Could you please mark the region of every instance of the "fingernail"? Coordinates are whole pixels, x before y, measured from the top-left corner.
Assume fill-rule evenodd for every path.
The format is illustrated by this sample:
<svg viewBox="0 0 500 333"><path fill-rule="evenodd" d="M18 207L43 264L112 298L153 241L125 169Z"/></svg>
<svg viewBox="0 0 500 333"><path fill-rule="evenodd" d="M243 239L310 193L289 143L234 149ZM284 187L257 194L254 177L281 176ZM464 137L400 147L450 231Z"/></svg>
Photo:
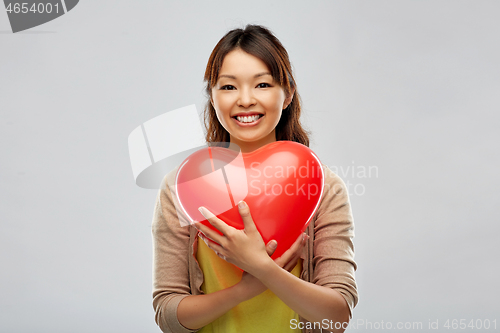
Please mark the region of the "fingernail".
<svg viewBox="0 0 500 333"><path fill-rule="evenodd" d="M277 247L277 242L275 241L271 243L270 246L272 250L275 250Z"/></svg>
<svg viewBox="0 0 500 333"><path fill-rule="evenodd" d="M205 209L204 207L199 207L198 209L202 215L206 218L208 216L204 215L206 214Z"/></svg>
<svg viewBox="0 0 500 333"><path fill-rule="evenodd" d="M240 201L238 204L238 206L241 210L242 209L246 207L246 203L244 201Z"/></svg>
<svg viewBox="0 0 500 333"><path fill-rule="evenodd" d="M202 206L198 208L198 209L203 216L207 219L214 217L214 215L208 211L205 207Z"/></svg>

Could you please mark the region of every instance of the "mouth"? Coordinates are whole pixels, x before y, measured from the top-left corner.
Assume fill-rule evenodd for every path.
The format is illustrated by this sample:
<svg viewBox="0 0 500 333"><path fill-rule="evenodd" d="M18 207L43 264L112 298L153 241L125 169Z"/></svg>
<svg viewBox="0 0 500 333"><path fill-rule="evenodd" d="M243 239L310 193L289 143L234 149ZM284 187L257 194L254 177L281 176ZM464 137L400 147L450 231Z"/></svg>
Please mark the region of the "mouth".
<svg viewBox="0 0 500 333"><path fill-rule="evenodd" d="M236 116L232 117L238 125L243 126L252 126L258 124L260 121L264 116L263 114L254 114L256 115L248 116Z"/></svg>
<svg viewBox="0 0 500 333"><path fill-rule="evenodd" d="M262 114L254 114L256 115L248 116L234 116L233 119L234 119L241 123L252 123L257 121L265 115Z"/></svg>

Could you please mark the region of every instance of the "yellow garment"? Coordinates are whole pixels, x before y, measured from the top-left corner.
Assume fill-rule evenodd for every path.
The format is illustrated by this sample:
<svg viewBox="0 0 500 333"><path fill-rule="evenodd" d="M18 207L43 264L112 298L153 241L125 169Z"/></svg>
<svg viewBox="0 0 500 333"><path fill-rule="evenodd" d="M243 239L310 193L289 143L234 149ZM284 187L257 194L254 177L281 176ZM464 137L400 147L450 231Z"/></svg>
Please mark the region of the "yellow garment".
<svg viewBox="0 0 500 333"><path fill-rule="evenodd" d="M298 315L284 303L270 290L266 291L255 297L239 304L225 314L206 326L199 330L200 333L236 333L289 332L297 333L297 330L291 329L290 321L293 319L299 320ZM223 260L217 256L213 250L209 249L202 239L198 239L197 259L204 275L204 281L201 287L202 291L207 294L222 290L234 285L241 280L242 272L239 268ZM301 258L291 273L299 278L302 268L302 258Z"/></svg>

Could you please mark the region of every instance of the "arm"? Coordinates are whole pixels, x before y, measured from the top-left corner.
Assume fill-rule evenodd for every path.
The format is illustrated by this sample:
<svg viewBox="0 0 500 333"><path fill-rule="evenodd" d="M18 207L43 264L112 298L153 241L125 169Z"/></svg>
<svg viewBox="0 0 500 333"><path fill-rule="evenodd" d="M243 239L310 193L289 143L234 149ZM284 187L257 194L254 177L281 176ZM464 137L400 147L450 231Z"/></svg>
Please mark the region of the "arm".
<svg viewBox="0 0 500 333"><path fill-rule="evenodd" d="M254 297L268 289L259 280L249 274L244 272L240 282L228 288L212 293L204 295L189 296L183 299L179 304L177 312L178 319L181 324L186 327L195 329L200 328L212 322L240 303ZM277 243L272 241L268 243L267 250L270 256L276 248L273 244Z"/></svg>
<svg viewBox="0 0 500 333"><path fill-rule="evenodd" d="M321 321L325 318L334 322L344 323L349 321L351 309L357 301L357 293L354 278L355 264L353 260L354 255L352 242L353 230L352 216L345 184L329 170L329 174L326 194L318 211L318 217L315 224L314 255L314 274L312 284L297 278L280 268L266 256L262 255L262 242L256 234L256 230L248 207L241 208L240 213L245 223L244 231L233 230L221 221L207 213L207 217L212 224L224 234L222 236L202 226L204 232L223 247L211 243L211 248L225 257L231 262L258 278L285 303L302 317L310 321Z"/></svg>
<svg viewBox="0 0 500 333"><path fill-rule="evenodd" d="M310 282L338 291L346 301L349 308L349 317L352 317L352 310L356 306L358 299L357 287L355 279L355 271L357 266L354 260L354 224L348 192L344 182L330 170L326 167L325 172L326 179L325 184L326 189L324 198L320 206L314 226L314 257L312 261L313 271Z"/></svg>
<svg viewBox="0 0 500 333"><path fill-rule="evenodd" d="M189 227L181 227L172 199L172 195L165 179L157 197L152 226L154 256L153 261L153 306L155 310L155 321L163 332L193 332L218 318L236 305L259 294L267 289L260 281L249 274L244 272L241 282L231 287L209 295L191 295L188 262L188 256L192 255L189 246ZM290 256L290 264L294 266L305 242L296 242L293 250L295 254ZM271 240L265 250L271 255L275 248Z"/></svg>
<svg viewBox="0 0 500 333"><path fill-rule="evenodd" d="M160 190L157 197L152 224L153 248L153 305L155 312L155 321L162 331L166 333L169 332L177 333L192 332L181 325L177 319L177 307L181 300L191 294L188 269L189 243L189 227L181 227L168 185L167 180L168 175L164 179Z"/></svg>
<svg viewBox="0 0 500 333"><path fill-rule="evenodd" d="M183 299L179 304L177 314L179 322L186 327L196 329L200 328L212 322L246 299L240 287L240 283L233 286L216 292L204 295L189 296Z"/></svg>
<svg viewBox="0 0 500 333"><path fill-rule="evenodd" d="M278 267L273 263L269 262L261 267L254 273L257 278L280 298L281 300L302 317L312 322L322 322L325 318L330 322L349 323L349 308L345 300L339 292L324 286L317 285L300 279ZM342 332L345 330L340 330L337 332ZM332 327L336 327L333 323ZM343 327L347 327L346 323Z"/></svg>

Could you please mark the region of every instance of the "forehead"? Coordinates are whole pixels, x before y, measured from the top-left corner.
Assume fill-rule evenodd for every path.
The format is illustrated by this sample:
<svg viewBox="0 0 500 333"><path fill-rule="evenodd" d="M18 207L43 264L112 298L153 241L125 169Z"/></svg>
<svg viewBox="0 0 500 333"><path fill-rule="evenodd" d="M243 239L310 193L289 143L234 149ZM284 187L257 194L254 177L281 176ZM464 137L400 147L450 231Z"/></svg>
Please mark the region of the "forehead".
<svg viewBox="0 0 500 333"><path fill-rule="evenodd" d="M240 76L244 77L247 76L252 76L266 72L270 73L270 71L266 64L260 59L240 49L236 49L228 53L225 57L222 64L219 74L219 76L224 75Z"/></svg>

